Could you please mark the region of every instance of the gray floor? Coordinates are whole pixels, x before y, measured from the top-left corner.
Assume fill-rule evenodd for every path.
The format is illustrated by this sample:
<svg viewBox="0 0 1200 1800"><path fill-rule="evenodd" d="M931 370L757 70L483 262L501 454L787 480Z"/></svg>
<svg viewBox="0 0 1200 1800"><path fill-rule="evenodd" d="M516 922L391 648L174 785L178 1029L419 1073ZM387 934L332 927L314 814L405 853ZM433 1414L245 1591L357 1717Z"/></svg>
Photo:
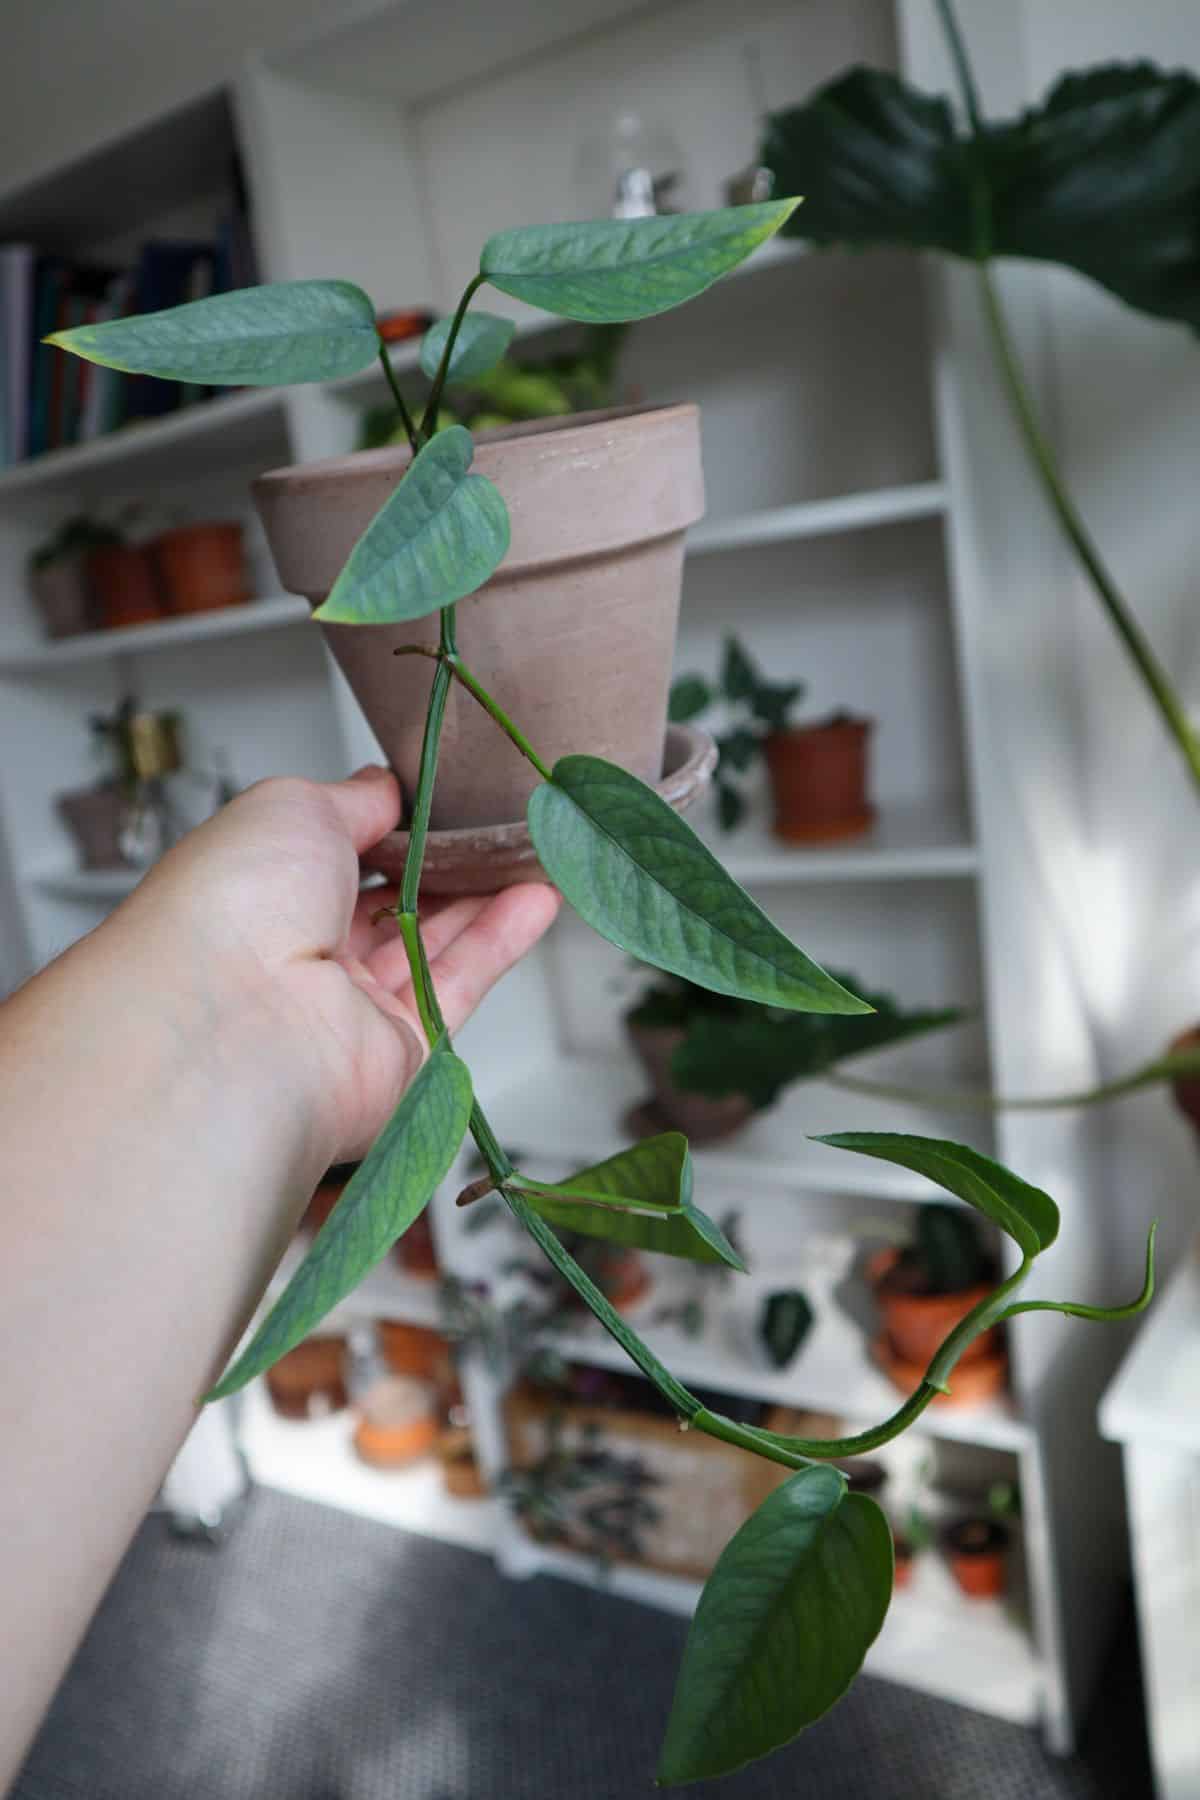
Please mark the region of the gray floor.
<svg viewBox="0 0 1200 1800"><path fill-rule="evenodd" d="M509 1584L482 1557L260 1490L230 1543L218 1551L173 1541L157 1519L145 1524L78 1655L14 1792L14 1800L616 1800L647 1795L683 1634L681 1622L601 1593L548 1579ZM1136 1672L1126 1632L1098 1712L1098 1735L1068 1764L1046 1758L1034 1734L864 1678L845 1701L787 1752L732 1779L687 1791L716 1800L1141 1800L1150 1793L1138 1725Z"/></svg>

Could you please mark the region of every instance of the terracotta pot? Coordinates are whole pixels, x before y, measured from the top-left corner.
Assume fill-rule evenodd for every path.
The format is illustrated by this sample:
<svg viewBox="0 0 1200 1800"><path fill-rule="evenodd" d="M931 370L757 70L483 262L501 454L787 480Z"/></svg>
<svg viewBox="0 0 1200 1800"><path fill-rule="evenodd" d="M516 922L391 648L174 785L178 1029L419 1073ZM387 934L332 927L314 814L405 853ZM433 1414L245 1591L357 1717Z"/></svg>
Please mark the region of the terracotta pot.
<svg viewBox="0 0 1200 1800"><path fill-rule="evenodd" d="M242 526L236 522L197 524L176 528L159 536L150 547L156 563L168 612L180 614L195 613L245 603L250 597L244 566Z"/></svg>
<svg viewBox="0 0 1200 1800"><path fill-rule="evenodd" d="M983 1283L953 1294L927 1294L912 1290L906 1283L900 1254L891 1250L872 1260L868 1270L888 1343L897 1360L924 1369L948 1334L968 1312L992 1291L992 1284ZM993 1326L974 1339L961 1354L959 1366L994 1356L998 1348L998 1329Z"/></svg>
<svg viewBox="0 0 1200 1800"><path fill-rule="evenodd" d="M859 835L870 827L875 812L867 797L869 735L873 728L873 721L838 715L827 722L769 734L763 744L774 797L774 835L794 843L832 842Z"/></svg>
<svg viewBox="0 0 1200 1800"><path fill-rule="evenodd" d="M1200 1075L1176 1077L1171 1084L1174 1101L1177 1107L1190 1121L1195 1129L1200 1133ZM1169 1051L1200 1051L1200 1027L1193 1027L1173 1039L1169 1046Z"/></svg>
<svg viewBox="0 0 1200 1800"><path fill-rule="evenodd" d="M47 634L52 639L69 637L91 630L96 622L92 594L88 579L86 558L81 554L59 556L53 561L30 572L30 584L34 599L41 613Z"/></svg>
<svg viewBox="0 0 1200 1800"><path fill-rule="evenodd" d="M713 1143L733 1136L747 1124L755 1110L747 1096L736 1094L716 1096L695 1093L679 1088L670 1077L671 1057L687 1035L682 1027L645 1025L627 1019L627 1029L637 1055L653 1085L653 1099L645 1111L646 1136L668 1128L682 1131L694 1144Z"/></svg>
<svg viewBox="0 0 1200 1800"><path fill-rule="evenodd" d="M360 1400L360 1418L353 1437L354 1448L362 1459L376 1467L386 1469L403 1467L431 1451L436 1443L437 1431L431 1390L420 1382L404 1376L390 1376L377 1381Z"/></svg>
<svg viewBox="0 0 1200 1800"><path fill-rule="evenodd" d="M982 1517L963 1520L948 1527L943 1534L942 1543L953 1577L963 1593L972 1598L999 1598L1007 1588L1006 1554L1008 1545L1008 1533L997 1521Z"/></svg>
<svg viewBox="0 0 1200 1800"><path fill-rule="evenodd" d="M121 788L115 784L67 792L57 796L55 804L60 816L75 839L82 867L89 869L121 868L130 866L122 854L119 840L126 804Z"/></svg>
<svg viewBox="0 0 1200 1800"><path fill-rule="evenodd" d="M428 1382L441 1382L445 1380L449 1355L446 1340L442 1335L430 1328L401 1321L379 1320L377 1326L378 1344L383 1359L393 1374L409 1376Z"/></svg>
<svg viewBox="0 0 1200 1800"><path fill-rule="evenodd" d="M898 1534L894 1534L894 1563L893 1588L897 1590L908 1587L911 1583L915 1559L915 1553L910 1543Z"/></svg>
<svg viewBox="0 0 1200 1800"><path fill-rule="evenodd" d="M938 1392L930 1404L941 1410L979 1406L997 1398L1006 1391L1008 1374L1007 1356L1002 1344L989 1355L960 1359L949 1379L949 1392ZM887 1336L883 1333L872 1345L872 1356L900 1393L907 1396L913 1393L924 1379L929 1360L914 1362L899 1358Z"/></svg>
<svg viewBox="0 0 1200 1800"><path fill-rule="evenodd" d="M437 1443L437 1454L442 1466L444 1487L448 1495L463 1499L480 1499L487 1494L487 1486L476 1459L470 1431L464 1427L453 1427L443 1432Z"/></svg>
<svg viewBox="0 0 1200 1800"><path fill-rule="evenodd" d="M575 415L479 433L473 469L494 481L508 504L512 530L510 550L489 584L458 606L458 639L464 658L549 764L568 751L604 755L652 783L660 779L686 528L704 513L698 414L692 405ZM318 603L327 595L358 536L399 483L411 460L407 448L390 447L268 473L253 484L254 495L284 588ZM393 626L326 626L326 637L407 794L414 791L433 664L425 657L392 658L396 645L437 642L437 616ZM434 830L500 825L522 819L537 774L457 683L449 696L432 820Z"/></svg>
<svg viewBox="0 0 1200 1800"><path fill-rule="evenodd" d="M163 606L153 560L146 549L130 545L114 544L96 546L87 553L87 576L102 626L113 628L152 621L163 616Z"/></svg>
<svg viewBox="0 0 1200 1800"><path fill-rule="evenodd" d="M284 1417L298 1419L318 1417L345 1407L348 1399L345 1381L346 1340L341 1336L309 1337L287 1353L268 1370L266 1376L268 1391L276 1410Z"/></svg>

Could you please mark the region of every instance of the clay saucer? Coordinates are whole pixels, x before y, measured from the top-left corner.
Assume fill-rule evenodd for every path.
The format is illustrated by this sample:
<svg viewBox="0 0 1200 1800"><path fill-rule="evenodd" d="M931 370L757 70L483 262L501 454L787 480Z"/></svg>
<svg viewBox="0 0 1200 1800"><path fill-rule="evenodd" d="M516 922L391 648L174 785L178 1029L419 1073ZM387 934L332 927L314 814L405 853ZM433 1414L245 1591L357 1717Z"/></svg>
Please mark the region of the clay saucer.
<svg viewBox="0 0 1200 1800"><path fill-rule="evenodd" d="M448 895L486 893L540 877L540 866L524 820L499 825L435 831L428 833L422 876L422 893ZM693 726L669 724L664 749L664 772L655 789L680 814L687 809L708 784L716 761L716 747L708 734ZM389 834L361 858L364 867L398 882L403 872L410 836L405 830Z"/></svg>

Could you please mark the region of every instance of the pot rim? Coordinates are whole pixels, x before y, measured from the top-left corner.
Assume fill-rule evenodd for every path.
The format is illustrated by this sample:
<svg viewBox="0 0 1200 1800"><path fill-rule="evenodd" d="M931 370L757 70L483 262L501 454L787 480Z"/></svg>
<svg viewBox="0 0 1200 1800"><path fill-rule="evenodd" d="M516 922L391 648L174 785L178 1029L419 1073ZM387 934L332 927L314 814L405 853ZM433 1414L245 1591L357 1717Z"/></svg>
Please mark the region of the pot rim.
<svg viewBox="0 0 1200 1800"><path fill-rule="evenodd" d="M694 402L679 402L666 405L641 404L567 414L491 428L471 434L476 447L493 447L552 438L568 452L587 449L592 439L634 420L698 418L699 408ZM414 457L409 445L389 445L329 458L278 467L259 474L250 485L254 493L275 491L284 487L303 489L308 483L352 482L363 475L405 470Z"/></svg>

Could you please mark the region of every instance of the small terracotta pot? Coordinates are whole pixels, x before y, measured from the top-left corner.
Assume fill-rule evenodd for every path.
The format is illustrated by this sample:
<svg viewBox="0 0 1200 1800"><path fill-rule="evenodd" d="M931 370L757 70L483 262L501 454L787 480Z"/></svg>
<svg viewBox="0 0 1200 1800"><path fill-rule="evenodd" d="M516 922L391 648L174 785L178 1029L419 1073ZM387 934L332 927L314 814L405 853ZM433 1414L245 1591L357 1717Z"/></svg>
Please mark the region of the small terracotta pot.
<svg viewBox="0 0 1200 1800"><path fill-rule="evenodd" d="M925 1368L949 1332L992 1290L991 1284L983 1283L957 1293L931 1295L912 1290L904 1283L900 1254L892 1249L873 1259L867 1268L889 1345L898 1361ZM974 1339L962 1353L958 1363L964 1364L994 1356L998 1347L998 1329L993 1326Z"/></svg>
<svg viewBox="0 0 1200 1800"><path fill-rule="evenodd" d="M1002 1343L992 1354L960 1359L949 1379L949 1391L936 1394L931 1404L939 1410L979 1406L999 1397L1007 1387L1008 1363ZM885 1332L872 1345L873 1358L902 1395L910 1395L919 1387L925 1376L929 1361L911 1362L898 1357Z"/></svg>
<svg viewBox="0 0 1200 1800"><path fill-rule="evenodd" d="M395 1245L395 1256L400 1266L409 1274L425 1279L435 1278L439 1272L439 1268L431 1223L426 1210L415 1219Z"/></svg>
<svg viewBox="0 0 1200 1800"><path fill-rule="evenodd" d="M443 1382L447 1374L448 1352L446 1340L438 1333L430 1328L402 1321L380 1320L377 1325L378 1342L381 1355L391 1372L429 1382Z"/></svg>
<svg viewBox="0 0 1200 1800"><path fill-rule="evenodd" d="M93 628L96 621L85 556L81 553L61 556L30 573L30 584L34 599L41 613L47 634L52 640L80 634Z"/></svg>
<svg viewBox="0 0 1200 1800"><path fill-rule="evenodd" d="M1200 1075L1175 1077L1171 1084L1174 1101L1178 1109L1188 1118L1195 1129L1200 1133ZM1171 1052L1200 1050L1200 1027L1193 1027L1173 1039L1168 1047Z"/></svg>
<svg viewBox="0 0 1200 1800"><path fill-rule="evenodd" d="M276 1410L285 1418L300 1419L319 1417L347 1406L348 1399L345 1381L346 1340L341 1336L310 1337L287 1353L268 1370L266 1376L268 1391Z"/></svg>
<svg viewBox="0 0 1200 1800"><path fill-rule="evenodd" d="M431 1390L420 1382L404 1376L389 1376L375 1383L359 1402L361 1416L353 1437L354 1449L363 1460L380 1469L400 1468L429 1453L436 1443L437 1429Z"/></svg>
<svg viewBox="0 0 1200 1800"><path fill-rule="evenodd" d="M176 614L190 614L245 603L250 597L245 571L242 526L236 522L197 524L175 528L159 536L150 547L156 562L167 611Z"/></svg>
<svg viewBox="0 0 1200 1800"><path fill-rule="evenodd" d="M911 1583L915 1560L915 1553L910 1543L899 1534L894 1534L894 1563L893 1588L896 1590L908 1587Z"/></svg>
<svg viewBox="0 0 1200 1800"><path fill-rule="evenodd" d="M146 549L130 545L114 544L95 546L87 554L87 576L101 623L105 628L115 628L152 621L162 617L164 610L153 560Z"/></svg>
<svg viewBox="0 0 1200 1800"><path fill-rule="evenodd" d="M686 528L704 513L698 414L692 405L575 415L478 433L473 469L497 484L511 518L511 547L492 580L458 606L458 638L464 659L549 764L570 751L608 757L652 784L660 779ZM412 458L407 448L390 447L268 473L254 483L253 492L283 586L317 604L328 594L355 542L404 475ZM408 796L414 792L433 664L425 656L392 657L393 648L408 643L437 644L438 618L391 626L326 625L325 636ZM450 692L431 822L435 831L523 820L537 774L457 683Z"/></svg>
<svg viewBox="0 0 1200 1800"><path fill-rule="evenodd" d="M671 1128L683 1132L694 1144L714 1143L735 1135L752 1119L755 1109L746 1095L734 1094L716 1096L694 1093L677 1087L670 1074L671 1057L687 1035L682 1027L645 1025L627 1019L627 1029L634 1048L653 1086L653 1097L646 1111L646 1135Z"/></svg>
<svg viewBox="0 0 1200 1800"><path fill-rule="evenodd" d="M75 839L82 867L87 870L130 867L120 848L120 831L127 804L119 784L113 784L67 792L57 796L55 804L60 816Z"/></svg>
<svg viewBox="0 0 1200 1800"><path fill-rule="evenodd" d="M774 797L774 835L793 843L833 842L858 835L870 828L875 812L867 797L869 737L873 721L837 715L826 722L769 734L763 744Z"/></svg>
<svg viewBox="0 0 1200 1800"><path fill-rule="evenodd" d="M437 1443L437 1454L442 1466L444 1487L448 1495L461 1499L481 1499L487 1494L487 1486L475 1456L470 1431L462 1427L453 1427L443 1432Z"/></svg>
<svg viewBox="0 0 1200 1800"><path fill-rule="evenodd" d="M605 1253L595 1274L596 1282L617 1312L627 1311L642 1300L652 1287L652 1278L643 1258L637 1250L606 1246Z"/></svg>
<svg viewBox="0 0 1200 1800"><path fill-rule="evenodd" d="M949 1526L942 1535L942 1543L953 1577L963 1593L972 1598L999 1598L1007 1588L1006 1554L1008 1546L1008 1533L997 1521L986 1518L969 1518Z"/></svg>

